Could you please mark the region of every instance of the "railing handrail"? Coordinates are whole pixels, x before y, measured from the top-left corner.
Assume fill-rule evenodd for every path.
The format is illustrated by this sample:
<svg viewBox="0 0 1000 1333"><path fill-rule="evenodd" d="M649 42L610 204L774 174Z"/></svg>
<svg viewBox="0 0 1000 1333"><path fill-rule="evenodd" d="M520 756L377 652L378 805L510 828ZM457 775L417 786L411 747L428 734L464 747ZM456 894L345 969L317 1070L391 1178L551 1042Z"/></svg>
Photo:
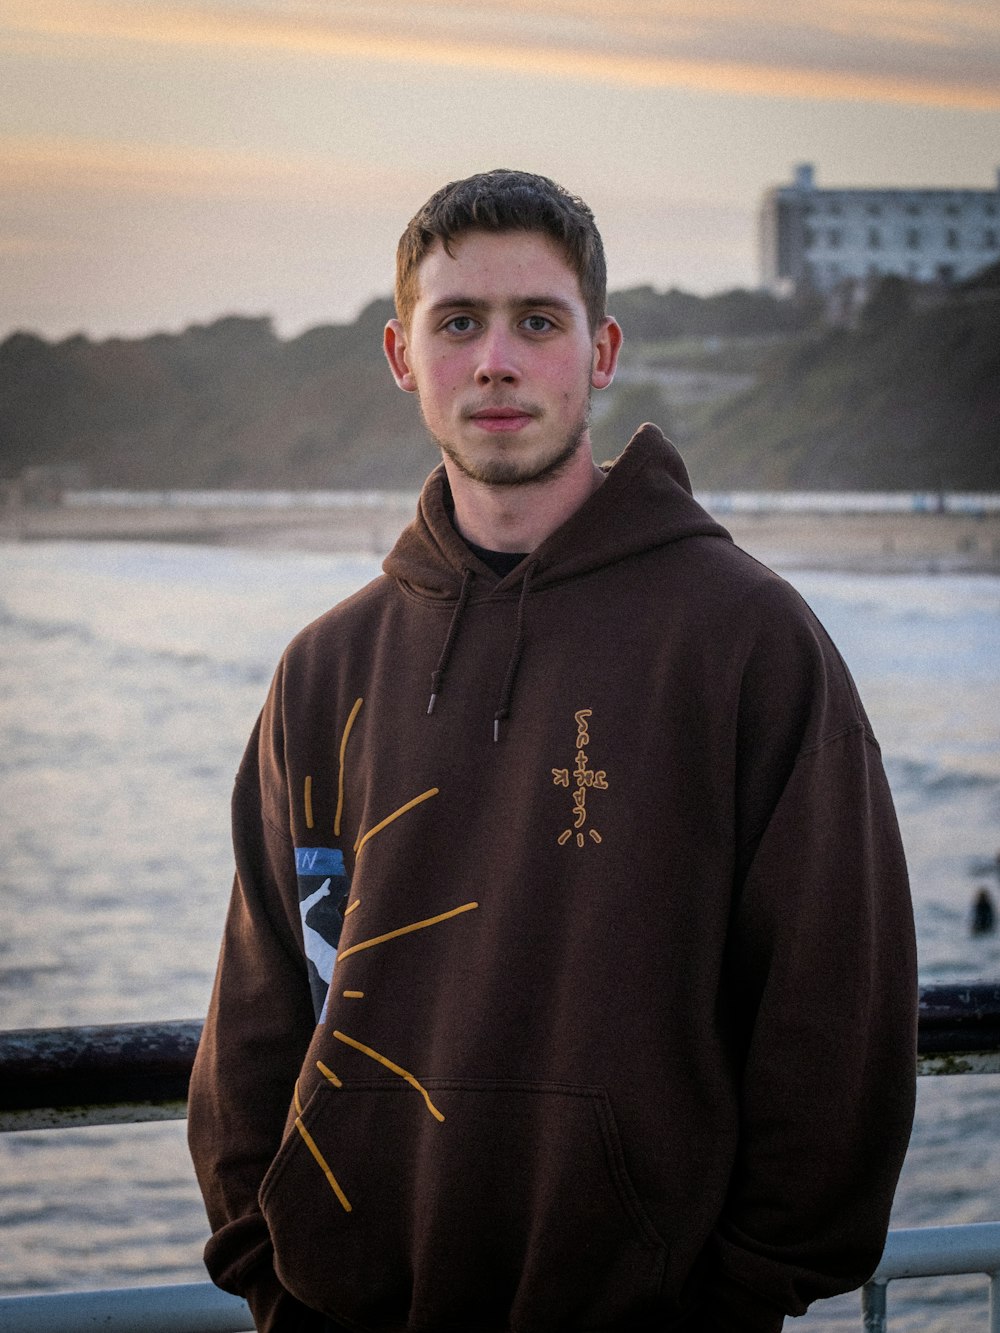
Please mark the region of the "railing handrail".
<svg viewBox="0 0 1000 1333"><path fill-rule="evenodd" d="M245 1301L204 1282L82 1291L50 1292L0 1297L0 1333L64 1333L68 1328L77 1331L99 1329L107 1333L247 1333L255 1328L249 1308Z"/></svg>
<svg viewBox="0 0 1000 1333"><path fill-rule="evenodd" d="M989 1333L1000 1333L1000 1221L940 1227L900 1229L889 1232L883 1254L875 1273L862 1289L862 1316L864 1333L888 1333L887 1288L889 1281L898 1279L966 1274L985 1274L989 1280Z"/></svg>
<svg viewBox="0 0 1000 1333"><path fill-rule="evenodd" d="M99 1328L111 1333L247 1333L254 1325L245 1301L205 1283L110 1289L99 1291L42 1293L20 1296L0 1296L0 1333L60 1333L68 1326L78 1329ZM886 1328L885 1286L892 1279L976 1273L990 1277L990 1333L1000 1328L1000 1294L997 1274L1000 1270L1000 1222L897 1230L890 1232L878 1269L863 1290L862 1307L865 1333L882 1333Z"/></svg>
<svg viewBox="0 0 1000 1333"><path fill-rule="evenodd" d="M198 1020L0 1031L0 1130L184 1118L191 1069L204 1024ZM0 1333L54 1333L65 1328L71 1315L73 1327L149 1333L237 1333L253 1328L244 1302L203 1283L79 1293L54 1293L0 1297ZM1000 1222L891 1232L879 1267L861 1295L865 1333L879 1333L886 1328L886 1283L893 1278L975 1272L990 1275L990 1333L1000 1333ZM972 983L965 985L925 985L920 990L918 1041L922 1073L1000 1072L1000 983Z"/></svg>
<svg viewBox="0 0 1000 1333"><path fill-rule="evenodd" d="M203 1028L203 1020L168 1021L0 1031L0 1131L21 1129L184 1117L191 1069ZM964 985L936 984L920 987L918 1046L922 1074L1000 1072L1000 983L972 983Z"/></svg>

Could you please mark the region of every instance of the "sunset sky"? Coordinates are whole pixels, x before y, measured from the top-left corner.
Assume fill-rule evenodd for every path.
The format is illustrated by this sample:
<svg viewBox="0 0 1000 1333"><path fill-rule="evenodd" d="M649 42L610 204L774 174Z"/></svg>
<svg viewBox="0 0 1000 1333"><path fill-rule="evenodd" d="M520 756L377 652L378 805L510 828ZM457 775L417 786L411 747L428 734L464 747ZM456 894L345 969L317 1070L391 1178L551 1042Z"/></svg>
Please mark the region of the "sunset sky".
<svg viewBox="0 0 1000 1333"><path fill-rule="evenodd" d="M370 297L390 292L395 241L411 213L442 182L495 166L515 166L551 175L589 200L606 239L612 288L644 282L705 292L756 283L755 213L764 187L789 180L795 162L814 161L820 185L996 186L1000 160L1000 7L992 0L409 0L0 0L0 337L19 327L57 338L80 331L96 336L174 330L228 313L271 314L282 334L353 316Z"/></svg>

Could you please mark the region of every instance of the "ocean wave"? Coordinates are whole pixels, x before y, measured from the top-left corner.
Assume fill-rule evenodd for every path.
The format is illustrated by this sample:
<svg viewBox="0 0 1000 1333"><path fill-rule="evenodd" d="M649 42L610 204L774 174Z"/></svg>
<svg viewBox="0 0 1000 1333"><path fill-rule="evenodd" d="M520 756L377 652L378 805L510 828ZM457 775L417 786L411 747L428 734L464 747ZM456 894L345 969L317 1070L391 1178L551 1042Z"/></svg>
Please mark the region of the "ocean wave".
<svg viewBox="0 0 1000 1333"><path fill-rule="evenodd" d="M199 674L201 678L222 679L228 682L267 687L274 672L274 662L246 661L217 657L203 650L187 649L175 649L167 647L146 648L129 645L117 647L108 658L111 668L129 670L142 669L152 664L176 667Z"/></svg>
<svg viewBox="0 0 1000 1333"><path fill-rule="evenodd" d="M85 648L99 652L104 656L103 666L111 670L143 670L152 665L175 667L227 682L267 687L273 673L274 661L244 660L218 656L204 649L120 642L101 638L85 623L54 619L48 620L19 613L0 601L0 630L19 636L29 644L44 645L58 640L74 642Z"/></svg>
<svg viewBox="0 0 1000 1333"><path fill-rule="evenodd" d="M43 963L35 965L31 964L11 967L0 967L0 989L4 988L20 990L30 989L37 980L46 976L61 973L65 970L63 965L59 963Z"/></svg>
<svg viewBox="0 0 1000 1333"><path fill-rule="evenodd" d="M943 797L962 792L976 789L1000 791L1000 777L969 770L945 769L930 762L887 756L885 766L892 787L900 792L905 788L915 789L927 795Z"/></svg>
<svg viewBox="0 0 1000 1333"><path fill-rule="evenodd" d="M22 634L30 640L37 642L47 642L53 639L68 638L89 646L97 642L96 637L87 625L76 622L57 620L45 620L20 614L0 600L0 630L8 630Z"/></svg>

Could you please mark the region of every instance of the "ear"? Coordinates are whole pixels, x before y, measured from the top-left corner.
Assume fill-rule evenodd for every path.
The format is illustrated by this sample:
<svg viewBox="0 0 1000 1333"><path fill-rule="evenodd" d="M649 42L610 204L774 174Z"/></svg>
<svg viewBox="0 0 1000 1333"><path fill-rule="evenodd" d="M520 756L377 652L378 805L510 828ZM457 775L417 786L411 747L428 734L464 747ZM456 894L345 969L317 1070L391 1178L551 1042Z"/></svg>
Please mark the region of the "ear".
<svg viewBox="0 0 1000 1333"><path fill-rule="evenodd" d="M623 339L622 329L612 317L606 317L595 334L591 381L592 387L599 390L609 387L613 380Z"/></svg>
<svg viewBox="0 0 1000 1333"><path fill-rule="evenodd" d="M392 319L385 325L383 345L386 357L397 386L405 392L413 393L417 391L416 380L409 366L407 355L407 335L404 327L398 319Z"/></svg>

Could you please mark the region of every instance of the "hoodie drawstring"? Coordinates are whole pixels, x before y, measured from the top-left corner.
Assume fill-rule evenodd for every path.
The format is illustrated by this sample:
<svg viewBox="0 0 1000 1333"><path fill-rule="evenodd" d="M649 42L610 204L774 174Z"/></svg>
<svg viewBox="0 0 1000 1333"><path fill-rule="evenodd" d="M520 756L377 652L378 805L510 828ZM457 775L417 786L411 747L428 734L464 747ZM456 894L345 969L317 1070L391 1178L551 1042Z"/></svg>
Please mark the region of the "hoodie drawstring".
<svg viewBox="0 0 1000 1333"><path fill-rule="evenodd" d="M437 696L440 691L446 669L451 656L460 623L470 596L475 574L472 568L468 567L464 569L463 582L437 667L431 674L432 689L427 709L428 716L433 712Z"/></svg>
<svg viewBox="0 0 1000 1333"><path fill-rule="evenodd" d="M495 743L499 741L500 724L509 714L515 681L522 654L524 641L524 614L526 601L532 576L537 566L537 561L532 561L525 571L518 603L515 639L494 719L493 738Z"/></svg>
<svg viewBox="0 0 1000 1333"><path fill-rule="evenodd" d="M499 740L500 725L509 715L516 677L524 647L524 622L526 602L533 574L537 567L537 561L532 561L527 567L522 583L517 610L515 636L494 719L493 732L494 743ZM428 716L433 712L456 641L460 624L470 597L475 576L474 571L468 567L464 570L462 585L436 669L431 673L431 692L427 709Z"/></svg>

